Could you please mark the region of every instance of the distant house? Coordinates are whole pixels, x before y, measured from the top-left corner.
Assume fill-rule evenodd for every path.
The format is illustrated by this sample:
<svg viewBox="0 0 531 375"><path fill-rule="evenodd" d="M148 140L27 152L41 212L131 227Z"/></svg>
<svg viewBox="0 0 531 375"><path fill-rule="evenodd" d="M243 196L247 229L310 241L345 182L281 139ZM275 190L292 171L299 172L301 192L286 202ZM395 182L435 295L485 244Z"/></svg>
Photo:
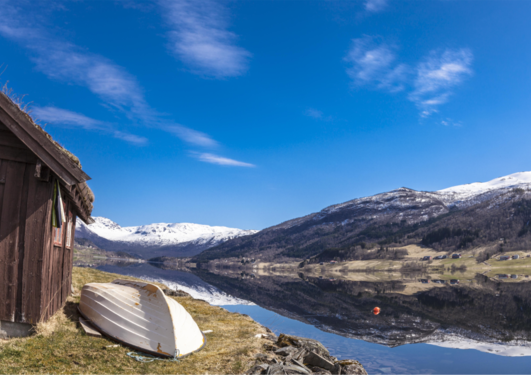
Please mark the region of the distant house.
<svg viewBox="0 0 531 375"><path fill-rule="evenodd" d="M462 257L462 255L458 253L454 253L456 254L452 254L452 259L458 259Z"/></svg>
<svg viewBox="0 0 531 375"><path fill-rule="evenodd" d="M511 257L509 256L500 256L499 259L501 261L511 260Z"/></svg>
<svg viewBox="0 0 531 375"><path fill-rule="evenodd" d="M45 321L64 305L71 289L75 225L77 216L87 224L93 223L91 216L94 197L86 182L90 177L82 170L78 159L58 144L22 110L5 95L0 93L0 306L0 335L14 336L27 334L34 324Z"/></svg>
<svg viewBox="0 0 531 375"><path fill-rule="evenodd" d="M338 263L334 260L331 260L330 263L333 264Z"/></svg>

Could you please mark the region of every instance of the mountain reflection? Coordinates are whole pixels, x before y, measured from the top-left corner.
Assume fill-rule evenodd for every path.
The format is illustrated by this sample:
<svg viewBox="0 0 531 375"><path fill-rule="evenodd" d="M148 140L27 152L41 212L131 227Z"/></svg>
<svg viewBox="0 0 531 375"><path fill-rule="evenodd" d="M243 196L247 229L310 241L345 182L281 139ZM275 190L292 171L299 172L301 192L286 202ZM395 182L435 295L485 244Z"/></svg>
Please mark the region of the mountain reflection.
<svg viewBox="0 0 531 375"><path fill-rule="evenodd" d="M287 317L311 324L322 330L392 347L413 343L429 343L440 346L458 348L472 348L504 355L531 355L531 282L500 282L497 278L478 275L473 280L436 280L399 276L400 279L377 281L356 281L310 276L301 273L294 275L258 275L249 271L219 270L199 270L193 271L203 280L236 297L250 301ZM381 308L381 313L376 316L372 314L372 309L377 306Z"/></svg>

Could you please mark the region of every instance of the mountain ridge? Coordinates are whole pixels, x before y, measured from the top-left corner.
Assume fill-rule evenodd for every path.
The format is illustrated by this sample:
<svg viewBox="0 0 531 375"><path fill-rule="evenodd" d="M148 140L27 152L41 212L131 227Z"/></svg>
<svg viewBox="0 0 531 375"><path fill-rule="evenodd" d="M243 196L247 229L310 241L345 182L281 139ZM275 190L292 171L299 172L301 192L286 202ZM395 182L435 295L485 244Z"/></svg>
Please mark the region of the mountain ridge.
<svg viewBox="0 0 531 375"><path fill-rule="evenodd" d="M76 238L88 239L101 248L110 251L122 251L145 258L160 256L182 257L195 255L203 250L233 238L253 234L258 231L216 226L212 226L189 223L156 223L138 226L123 227L107 218L94 216L95 224L87 225L78 220L76 224Z"/></svg>
<svg viewBox="0 0 531 375"><path fill-rule="evenodd" d="M438 250L449 250L473 246L494 245L499 238L516 239L511 245L521 245L522 223L529 223L531 212L527 212L527 200L531 199L531 172L519 172L481 183L464 184L432 192L402 188L329 206L318 212L293 219L265 229L249 237L233 239L210 249L195 257L194 261L203 262L219 258L233 258L248 256L268 261L291 261L315 256L329 249L340 249L348 257L371 253L370 249L379 246L400 246L413 243L421 243L424 237L433 231L449 231L450 235L435 244ZM499 218L514 215L510 225L502 222ZM523 201L521 209L512 203ZM495 223L501 230L493 230ZM451 238L453 232L457 238ZM474 221L482 222L479 226Z"/></svg>

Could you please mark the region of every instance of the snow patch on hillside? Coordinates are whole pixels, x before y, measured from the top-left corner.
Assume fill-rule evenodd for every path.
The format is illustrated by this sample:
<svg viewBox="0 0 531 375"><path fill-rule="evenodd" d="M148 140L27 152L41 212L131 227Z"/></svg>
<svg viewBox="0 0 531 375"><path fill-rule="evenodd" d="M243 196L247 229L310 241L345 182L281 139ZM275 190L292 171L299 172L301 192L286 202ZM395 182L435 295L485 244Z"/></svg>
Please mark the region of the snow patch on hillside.
<svg viewBox="0 0 531 375"><path fill-rule="evenodd" d="M512 357L519 356L531 356L531 343L519 341L498 343L481 342L454 335L449 335L444 337L444 341L430 342L426 342L426 344L447 348L460 349L471 349L502 356L508 356Z"/></svg>
<svg viewBox="0 0 531 375"><path fill-rule="evenodd" d="M526 188L531 188L531 172L519 172L513 174L501 177L485 182L478 182L451 187L437 191L437 193L452 196L455 200L459 199L462 200L471 198L485 193L490 191L502 189L510 189L519 187Z"/></svg>
<svg viewBox="0 0 531 375"><path fill-rule="evenodd" d="M212 226L188 223L156 223L147 225L126 227L122 227L111 220L103 217L94 217L95 223L88 226L79 219L76 223L76 237L91 239L95 235L110 241L115 242L128 243L147 247L175 245L192 241L196 244L200 245L210 243L214 245L237 237L254 234L257 230L246 230L217 226Z"/></svg>

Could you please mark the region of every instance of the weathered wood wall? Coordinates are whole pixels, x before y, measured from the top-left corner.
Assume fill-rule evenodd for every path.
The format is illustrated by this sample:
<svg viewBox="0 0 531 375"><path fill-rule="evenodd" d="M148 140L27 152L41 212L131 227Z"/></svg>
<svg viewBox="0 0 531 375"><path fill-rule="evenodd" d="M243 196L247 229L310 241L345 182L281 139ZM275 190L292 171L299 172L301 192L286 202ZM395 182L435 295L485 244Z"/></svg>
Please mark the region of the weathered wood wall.
<svg viewBox="0 0 531 375"><path fill-rule="evenodd" d="M51 219L53 184L53 178L46 182L34 177L37 157L4 126L0 122L0 320L31 323L46 320L58 310L65 302L71 288L71 274L73 258L73 237L71 249L66 249L66 227L63 231L62 247L53 246ZM67 201L67 212L71 211L71 203Z"/></svg>

